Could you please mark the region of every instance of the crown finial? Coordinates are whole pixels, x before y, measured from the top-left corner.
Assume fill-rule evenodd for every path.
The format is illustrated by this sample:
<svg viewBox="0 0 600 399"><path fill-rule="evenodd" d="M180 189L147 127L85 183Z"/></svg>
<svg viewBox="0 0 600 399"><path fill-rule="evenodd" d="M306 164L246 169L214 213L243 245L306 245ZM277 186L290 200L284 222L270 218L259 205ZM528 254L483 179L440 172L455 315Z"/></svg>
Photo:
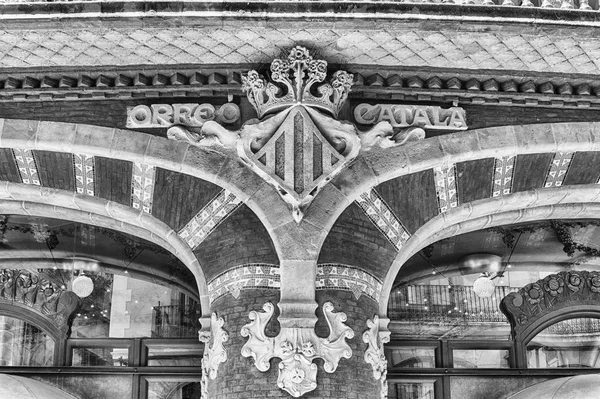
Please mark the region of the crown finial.
<svg viewBox="0 0 600 399"><path fill-rule="evenodd" d="M323 60L314 60L305 47L297 46L290 50L287 59L274 59L270 69L272 82L269 82L255 70L250 71L247 75L242 77L242 88L247 94L249 100L257 111L259 118L269 113L278 111L294 105L301 104L326 111L336 117L348 96L353 80L353 75L343 71L335 72L329 83L320 84L313 93L313 86L324 81L327 75L327 62Z"/></svg>

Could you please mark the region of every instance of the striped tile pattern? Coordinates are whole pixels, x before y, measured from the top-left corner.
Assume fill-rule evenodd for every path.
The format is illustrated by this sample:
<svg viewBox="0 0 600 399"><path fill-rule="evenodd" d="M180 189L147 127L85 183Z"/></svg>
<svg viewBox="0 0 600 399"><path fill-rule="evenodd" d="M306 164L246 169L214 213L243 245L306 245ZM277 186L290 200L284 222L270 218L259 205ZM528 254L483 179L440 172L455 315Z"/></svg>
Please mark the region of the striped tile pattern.
<svg viewBox="0 0 600 399"><path fill-rule="evenodd" d="M499 158L495 158L492 196L495 197L512 193L512 187L514 168L516 156L507 156Z"/></svg>
<svg viewBox="0 0 600 399"><path fill-rule="evenodd" d="M41 185L37 167L33 154L32 150L26 149L13 149L13 152L18 169L21 176L22 182L26 184Z"/></svg>
<svg viewBox="0 0 600 399"><path fill-rule="evenodd" d="M351 291L357 300L363 294L378 302L382 288L382 282L371 274L355 267L337 264L322 264L317 266L316 290L327 290L334 289Z"/></svg>
<svg viewBox="0 0 600 399"><path fill-rule="evenodd" d="M152 208L155 180L155 167L148 165L134 162L133 167L132 189L131 206L135 209L141 209L147 213L152 213Z"/></svg>
<svg viewBox="0 0 600 399"><path fill-rule="evenodd" d="M560 187L563 182L571 162L574 152L556 152L549 169L544 186L545 187Z"/></svg>
<svg viewBox="0 0 600 399"><path fill-rule="evenodd" d="M180 230L179 234L182 239L187 242L192 249L195 249L219 224L241 204L241 201L232 193L224 189L210 202L203 208Z"/></svg>
<svg viewBox="0 0 600 399"><path fill-rule="evenodd" d="M434 177L438 202L438 209L441 214L451 209L457 207L458 203L456 173L455 165L453 164L447 167L434 167Z"/></svg>
<svg viewBox="0 0 600 399"><path fill-rule="evenodd" d="M94 157L82 154L73 154L73 161L76 184L76 190L78 194L84 194L92 196L95 194L94 164Z"/></svg>
<svg viewBox="0 0 600 399"><path fill-rule="evenodd" d="M398 251L411 236L400 221L394 214L385 202L375 190L376 189L372 189L360 195L356 202L375 225L394 246Z"/></svg>
<svg viewBox="0 0 600 399"><path fill-rule="evenodd" d="M237 299L242 289L280 289L280 271L278 266L267 264L246 264L230 269L216 277L208 283L209 298L211 302L227 293L231 293L233 297Z"/></svg>

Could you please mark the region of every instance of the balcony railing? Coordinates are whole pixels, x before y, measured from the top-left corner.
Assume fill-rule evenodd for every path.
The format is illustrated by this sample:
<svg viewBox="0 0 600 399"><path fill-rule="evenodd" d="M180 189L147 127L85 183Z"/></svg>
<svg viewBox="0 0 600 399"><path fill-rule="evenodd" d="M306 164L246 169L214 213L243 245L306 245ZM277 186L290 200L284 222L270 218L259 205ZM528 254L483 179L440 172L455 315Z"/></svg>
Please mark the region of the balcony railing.
<svg viewBox="0 0 600 399"><path fill-rule="evenodd" d="M171 305L167 306L157 306L153 307L153 322L151 332L153 338L192 338L197 337L201 326L199 322L200 310L197 305Z"/></svg>
<svg viewBox="0 0 600 399"><path fill-rule="evenodd" d="M391 320L401 321L432 322L456 322L460 320L476 322L508 322L499 309L500 302L507 294L518 290L518 288L500 286L496 288L491 298L482 298L476 295L471 286L457 286L427 285L411 285L401 287L393 291L388 306L388 314Z"/></svg>

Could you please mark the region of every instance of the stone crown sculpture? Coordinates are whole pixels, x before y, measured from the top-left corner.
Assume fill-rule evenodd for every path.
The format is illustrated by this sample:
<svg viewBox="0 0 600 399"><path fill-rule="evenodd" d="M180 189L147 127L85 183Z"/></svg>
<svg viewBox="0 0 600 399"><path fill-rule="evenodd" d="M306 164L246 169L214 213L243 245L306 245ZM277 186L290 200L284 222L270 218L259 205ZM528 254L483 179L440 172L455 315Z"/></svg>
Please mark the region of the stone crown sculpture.
<svg viewBox="0 0 600 399"><path fill-rule="evenodd" d="M313 85L324 81L327 74L327 62L323 60L314 60L305 47L297 46L290 50L287 59L274 59L270 68L272 81L279 83L282 87L272 82L268 82L255 70L249 71L246 76L242 76L242 88L247 94L249 100L255 108L260 119L267 114L281 110L297 104L302 104L323 110L336 117L348 96L353 80L353 75L343 71L336 71L329 82L316 87L317 95L313 94Z"/></svg>

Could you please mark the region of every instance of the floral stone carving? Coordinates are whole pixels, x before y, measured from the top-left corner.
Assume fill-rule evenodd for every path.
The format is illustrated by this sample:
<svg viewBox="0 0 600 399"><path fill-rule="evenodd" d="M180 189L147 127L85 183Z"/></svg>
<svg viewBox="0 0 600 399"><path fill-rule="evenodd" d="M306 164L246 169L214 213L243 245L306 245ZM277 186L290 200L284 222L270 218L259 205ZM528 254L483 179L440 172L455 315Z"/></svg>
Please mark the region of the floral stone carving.
<svg viewBox="0 0 600 399"><path fill-rule="evenodd" d="M227 360L227 354L223 344L229 339L228 333L222 328L224 324L224 319L213 312L211 316L210 331L210 335L202 331L200 333L199 340L205 343L204 353L201 365L202 369L202 398L204 399L208 397L207 387L208 379L214 380L216 378L219 365Z"/></svg>
<svg viewBox="0 0 600 399"><path fill-rule="evenodd" d="M363 342L367 343L368 347L365 352L364 357L365 361L373 367L373 375L376 380L380 381L381 386L380 388L381 398L385 399L388 395L386 376L387 374L387 360L385 357L383 345L390 341L390 332L379 331L379 316L375 315L373 320L367 320L367 324L368 330L363 333Z"/></svg>
<svg viewBox="0 0 600 399"><path fill-rule="evenodd" d="M426 137L424 130L417 127L410 127L396 132L388 121L379 122L369 131L361 132L353 124L336 119L350 92L354 76L344 71L335 71L328 83L323 83L327 76L327 61L313 59L306 48L297 46L290 51L287 59L274 59L271 65L270 82L256 71L250 71L243 78L242 88L262 121L252 120L236 131L229 131L215 121L207 121L202 127L195 130L180 126L169 127L167 134L169 138L188 142L199 147L217 147L232 156L237 156L262 178L277 189L282 198L290 207L295 221L300 222L306 210L317 194L331 179L345 168L362 152L387 148Z"/></svg>
<svg viewBox="0 0 600 399"><path fill-rule="evenodd" d="M286 391L294 397L299 397L316 388L317 366L312 361L318 358L324 359L324 368L327 373L334 373L342 357L348 359L352 356L352 351L346 340L354 337L354 331L344 323L347 319L345 312L333 313L333 303L327 302L323 305L323 311L330 330L329 338L319 338L312 328L282 328L280 334L276 337L266 337L265 329L274 312L274 305L268 302L263 305L264 312L251 311L249 317L252 321L241 329L241 335L249 338L241 351L243 357L254 357L256 367L263 372L270 369L270 359L277 357L281 359L279 366L278 387Z"/></svg>
<svg viewBox="0 0 600 399"><path fill-rule="evenodd" d="M513 337L519 340L525 338L542 320L546 320L553 313L566 313L571 308L576 309L583 305L595 307L600 311L600 272L594 271L567 271L547 276L543 279L529 284L515 292L508 294L502 301L500 307L511 323Z"/></svg>

